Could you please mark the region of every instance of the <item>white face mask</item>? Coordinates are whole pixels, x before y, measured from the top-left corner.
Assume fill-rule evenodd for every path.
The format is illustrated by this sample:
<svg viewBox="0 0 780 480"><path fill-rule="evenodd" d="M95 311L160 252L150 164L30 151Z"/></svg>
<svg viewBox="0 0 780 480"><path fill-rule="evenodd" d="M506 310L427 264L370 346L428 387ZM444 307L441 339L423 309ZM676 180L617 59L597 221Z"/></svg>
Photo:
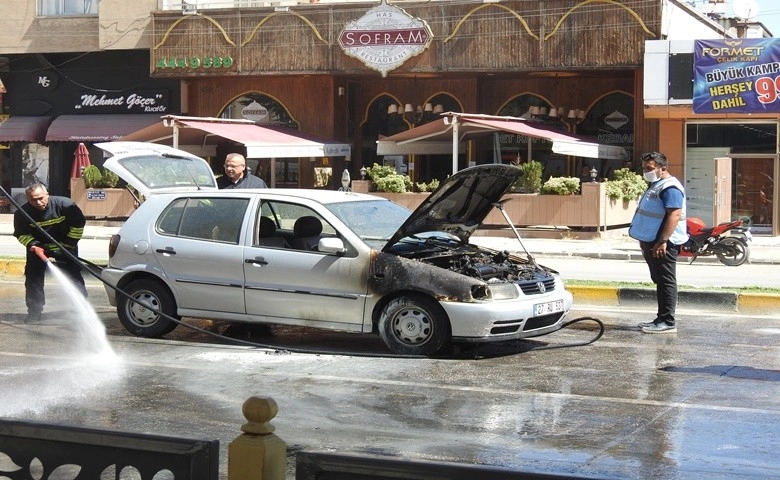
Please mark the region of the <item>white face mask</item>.
<svg viewBox="0 0 780 480"><path fill-rule="evenodd" d="M659 178L658 173L654 170L650 171L647 171L643 173L644 177L648 182L652 183L658 180Z"/></svg>

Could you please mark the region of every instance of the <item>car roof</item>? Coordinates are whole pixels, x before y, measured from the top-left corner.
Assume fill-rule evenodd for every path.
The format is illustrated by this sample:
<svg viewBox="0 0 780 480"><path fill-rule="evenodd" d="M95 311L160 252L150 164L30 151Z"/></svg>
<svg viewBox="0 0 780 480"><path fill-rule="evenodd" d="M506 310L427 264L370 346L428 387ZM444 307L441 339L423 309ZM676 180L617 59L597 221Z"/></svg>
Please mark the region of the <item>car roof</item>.
<svg viewBox="0 0 780 480"><path fill-rule="evenodd" d="M172 192L162 193L156 196L222 196L251 195L261 196L266 199L288 200L293 199L306 199L315 201L324 204L349 202L364 201L390 201L382 197L367 194L330 190L308 189L280 189L270 188L268 189L232 189L179 192Z"/></svg>

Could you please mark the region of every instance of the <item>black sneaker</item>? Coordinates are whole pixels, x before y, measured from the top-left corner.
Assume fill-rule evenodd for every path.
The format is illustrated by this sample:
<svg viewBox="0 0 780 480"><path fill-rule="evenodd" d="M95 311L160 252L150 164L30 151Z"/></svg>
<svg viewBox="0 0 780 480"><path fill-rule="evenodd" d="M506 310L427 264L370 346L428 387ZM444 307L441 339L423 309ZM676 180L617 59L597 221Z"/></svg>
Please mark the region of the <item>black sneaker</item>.
<svg viewBox="0 0 780 480"><path fill-rule="evenodd" d="M641 331L644 333L651 333L655 334L668 333L677 333L676 325L670 325L665 322L661 322L656 324L652 324L651 326L643 327Z"/></svg>
<svg viewBox="0 0 780 480"><path fill-rule="evenodd" d="M25 322L27 323L31 323L38 322L41 320L42 312L28 312L27 317L26 315Z"/></svg>
<svg viewBox="0 0 780 480"><path fill-rule="evenodd" d="M650 322L646 322L638 324L638 328L642 329L654 325L657 321L657 319L654 320Z"/></svg>

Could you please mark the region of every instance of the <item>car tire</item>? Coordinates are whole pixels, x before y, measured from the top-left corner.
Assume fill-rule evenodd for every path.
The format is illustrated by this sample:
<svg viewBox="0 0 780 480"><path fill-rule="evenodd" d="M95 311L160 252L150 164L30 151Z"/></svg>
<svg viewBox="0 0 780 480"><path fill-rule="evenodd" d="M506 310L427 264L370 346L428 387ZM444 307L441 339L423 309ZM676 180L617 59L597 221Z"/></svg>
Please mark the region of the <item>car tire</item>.
<svg viewBox="0 0 780 480"><path fill-rule="evenodd" d="M127 331L137 336L151 338L162 336L174 330L178 324L159 314L151 311L147 306L177 320L181 318L176 314L176 305L173 297L165 285L158 281L142 279L134 281L128 284L123 290L127 295L119 294L117 305L118 318Z"/></svg>
<svg viewBox="0 0 780 480"><path fill-rule="evenodd" d="M417 356L431 356L441 351L451 340L451 331L448 318L441 306L433 300L422 296L403 296L390 301L382 310L378 325L379 336L393 353Z"/></svg>

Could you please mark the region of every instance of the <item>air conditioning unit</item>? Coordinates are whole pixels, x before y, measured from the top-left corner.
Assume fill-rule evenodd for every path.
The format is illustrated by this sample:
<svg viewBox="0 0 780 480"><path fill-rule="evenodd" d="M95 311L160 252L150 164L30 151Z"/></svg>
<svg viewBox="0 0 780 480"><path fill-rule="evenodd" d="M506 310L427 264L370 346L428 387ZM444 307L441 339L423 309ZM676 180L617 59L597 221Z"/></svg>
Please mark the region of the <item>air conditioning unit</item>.
<svg viewBox="0 0 780 480"><path fill-rule="evenodd" d="M193 15L197 14L197 0L182 0L181 7L183 15Z"/></svg>

